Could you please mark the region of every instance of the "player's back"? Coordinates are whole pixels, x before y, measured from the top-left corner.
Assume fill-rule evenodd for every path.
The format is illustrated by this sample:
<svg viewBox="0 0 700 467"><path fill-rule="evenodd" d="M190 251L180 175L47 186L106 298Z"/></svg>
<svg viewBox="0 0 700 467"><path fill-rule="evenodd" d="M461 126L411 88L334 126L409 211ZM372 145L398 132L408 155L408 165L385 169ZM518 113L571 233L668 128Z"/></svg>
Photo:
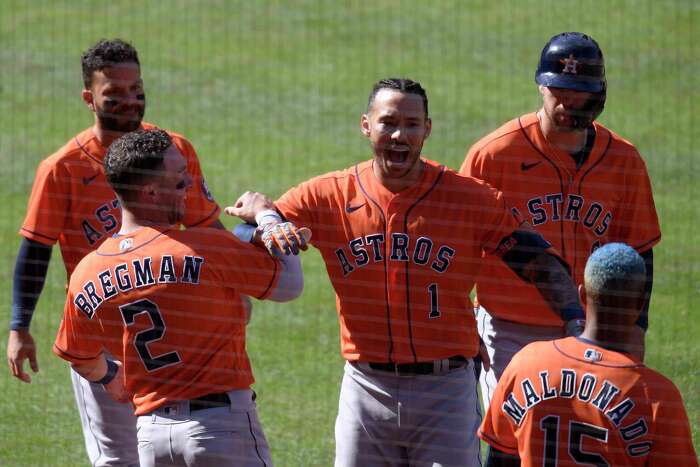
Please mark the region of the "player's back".
<svg viewBox="0 0 700 467"><path fill-rule="evenodd" d="M484 439L504 452L518 453L524 465L567 466L581 465L612 466L670 465L697 465L689 430L689 425L680 394L671 381L647 367L630 355L605 349L579 338L574 337L547 342L537 342L526 347L513 358L500 381L480 433Z"/></svg>
<svg viewBox="0 0 700 467"><path fill-rule="evenodd" d="M264 299L277 279L277 263L263 250L237 240L228 232L212 229L193 228L184 231L152 228L143 228L133 234L108 239L100 248L81 261L71 279L68 301L79 311L78 319L63 322L59 336L68 336L57 344L58 351L79 348L78 353L90 356L103 345L124 364L128 391L134 395L137 414L150 411L169 400L189 399L208 393L247 388L254 381L245 348L245 329L246 315L240 299L241 293Z"/></svg>

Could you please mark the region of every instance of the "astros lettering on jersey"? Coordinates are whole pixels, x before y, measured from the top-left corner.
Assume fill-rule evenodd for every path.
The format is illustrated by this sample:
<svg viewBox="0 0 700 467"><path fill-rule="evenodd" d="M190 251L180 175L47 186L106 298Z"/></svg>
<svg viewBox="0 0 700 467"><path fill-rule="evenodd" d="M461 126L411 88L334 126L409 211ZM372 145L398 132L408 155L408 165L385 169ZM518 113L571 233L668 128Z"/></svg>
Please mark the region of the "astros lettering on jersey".
<svg viewBox="0 0 700 467"><path fill-rule="evenodd" d="M426 161L422 179L412 187L395 194L387 190L374 176L371 159L351 168L316 177L290 190L275 203L277 209L290 221L310 227L314 233L312 244L320 250L335 290L341 331L342 356L346 359L376 362L391 361L400 363L441 359L456 355L471 357L477 353L478 341L469 293L479 273L483 252L494 253L502 239L518 228L519 222L506 206L501 194L479 181L461 176L432 161Z"/></svg>
<svg viewBox="0 0 700 467"><path fill-rule="evenodd" d="M28 205L26 216L19 233L26 238L47 245L59 243L67 273L69 278L78 263L86 254L95 249L107 238L118 231L121 221L121 212L116 196L105 178L102 161L107 151L88 127L51 156L41 162L38 168ZM187 168L194 181L187 194L185 218L183 224L188 227L209 225L217 219L220 211L205 183L195 151L191 144L181 135L169 132L173 142L187 160ZM156 128L152 124L145 123L141 126L146 129Z"/></svg>
<svg viewBox="0 0 700 467"><path fill-rule="evenodd" d="M229 232L216 229L191 228L184 231L145 227L129 235L110 238L80 263L71 277L64 315L53 350L61 358L76 363L97 357L105 349L123 360L127 391L132 394L137 415L148 413L170 401L192 399L209 393L248 388L254 381L245 347L246 313L240 298L241 293L264 300L276 285L279 275L278 263L265 251L238 240Z"/></svg>
<svg viewBox="0 0 700 467"><path fill-rule="evenodd" d="M511 121L479 141L470 149L460 172L486 182L507 194L507 200L560 254L569 265L575 283L581 284L587 258L597 247L609 242L625 242L642 253L660 241L661 235L646 166L634 146L597 122L593 123L596 134L594 145L587 159L579 169L570 155L550 145L543 136L536 113L531 113ZM520 323L554 326L561 325L561 318L552 311L534 286L521 280L504 264L496 258L486 258L482 279L477 286L477 301L494 317ZM523 313L522 304L527 304L527 313ZM503 293L503 287L508 287L508 294Z"/></svg>
<svg viewBox="0 0 700 467"><path fill-rule="evenodd" d="M515 355L500 379L490 405L478 433L482 439L503 452L519 456L523 466L557 465L562 466L586 465L639 466L697 465L688 420L680 393L671 381L645 366L633 356L605 349L580 338L571 337L552 341L537 342L527 346Z"/></svg>

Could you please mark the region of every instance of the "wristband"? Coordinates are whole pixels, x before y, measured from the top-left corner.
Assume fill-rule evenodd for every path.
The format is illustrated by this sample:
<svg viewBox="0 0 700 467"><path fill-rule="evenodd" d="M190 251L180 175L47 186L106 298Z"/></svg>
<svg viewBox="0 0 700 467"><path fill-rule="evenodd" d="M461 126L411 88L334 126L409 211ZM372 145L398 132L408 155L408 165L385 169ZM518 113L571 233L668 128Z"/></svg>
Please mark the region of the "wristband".
<svg viewBox="0 0 700 467"><path fill-rule="evenodd" d="M258 226L261 226L265 224L269 224L273 223L274 224L282 222L282 219L278 212L272 209L267 209L269 210L264 210L255 215L255 220Z"/></svg>
<svg viewBox="0 0 700 467"><path fill-rule="evenodd" d="M561 319L565 322L575 319L585 319L585 313L579 302L573 302L564 306L561 311Z"/></svg>
<svg viewBox="0 0 700 467"><path fill-rule="evenodd" d="M113 360L107 360L107 371L105 375L99 380L93 383L99 384L106 385L110 383L114 379L117 374L119 367Z"/></svg>
<svg viewBox="0 0 700 467"><path fill-rule="evenodd" d="M256 227L250 224L244 223L236 226L233 231L234 235L240 240L247 243L252 243L256 229Z"/></svg>

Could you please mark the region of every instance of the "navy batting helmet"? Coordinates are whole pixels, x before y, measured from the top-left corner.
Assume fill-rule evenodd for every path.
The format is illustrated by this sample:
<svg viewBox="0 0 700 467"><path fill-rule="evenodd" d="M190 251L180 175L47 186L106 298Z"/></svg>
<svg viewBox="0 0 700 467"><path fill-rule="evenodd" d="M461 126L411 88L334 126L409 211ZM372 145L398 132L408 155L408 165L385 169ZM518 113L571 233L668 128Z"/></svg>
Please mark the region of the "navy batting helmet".
<svg viewBox="0 0 700 467"><path fill-rule="evenodd" d="M597 42L587 35L576 32L565 32L552 37L543 49L535 76L535 80L538 84L548 87L554 87L594 93L606 92L606 84L603 54Z"/></svg>

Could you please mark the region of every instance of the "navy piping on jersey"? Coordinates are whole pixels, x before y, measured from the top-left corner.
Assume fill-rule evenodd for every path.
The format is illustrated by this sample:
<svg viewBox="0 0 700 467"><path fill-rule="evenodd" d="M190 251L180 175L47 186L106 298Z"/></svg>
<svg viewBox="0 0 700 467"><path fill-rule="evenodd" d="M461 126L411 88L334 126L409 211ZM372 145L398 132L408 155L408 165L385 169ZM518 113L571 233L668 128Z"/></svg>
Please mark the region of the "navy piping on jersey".
<svg viewBox="0 0 700 467"><path fill-rule="evenodd" d="M157 235L143 243L132 247L127 250L122 251L115 253L103 253L96 249L96 254L99 256L109 257L122 255L126 252L134 251L154 241L173 229L167 229L157 234ZM122 236L126 237L126 235L113 234L112 238L116 239Z"/></svg>
<svg viewBox="0 0 700 467"><path fill-rule="evenodd" d="M53 238L34 231L22 227L21 230L22 230L33 235L44 238L53 242L59 241L58 240L58 238Z"/></svg>
<svg viewBox="0 0 700 467"><path fill-rule="evenodd" d="M387 326L389 341L388 355L387 359L390 363L392 361L393 347L393 339L391 325L391 320L388 289L388 274L386 252L385 250L383 257L383 261L385 281L385 298L386 312ZM372 198L363 186L359 172L359 164L355 166L355 175L359 188L367 199L378 208L379 213L381 214L385 236L385 243L387 240L387 226L386 217L381 207L376 200Z"/></svg>
<svg viewBox="0 0 700 467"><path fill-rule="evenodd" d="M80 142L76 136L74 139L76 143L82 151L83 152L89 157L99 164L102 165L102 161L96 157L91 154Z"/></svg>
<svg viewBox="0 0 700 467"><path fill-rule="evenodd" d="M577 192L578 195L581 196L581 192L583 180L594 168L598 166L607 155L613 139L610 131L606 129L608 138L607 144L602 154L583 174L579 180ZM574 225L574 244L577 244L577 239L578 231L580 223L576 222ZM574 255L572 268L572 273L576 271L576 265L578 261L578 255ZM591 251L587 254L590 255Z"/></svg>
<svg viewBox="0 0 700 467"><path fill-rule="evenodd" d="M561 193L564 193L562 176L560 171L556 164L542 151L537 147L527 134L524 128L520 116L518 122L520 129L523 135L530 145L552 166L556 171L559 178L560 184L560 189ZM564 240L564 223L560 221L560 230L561 252L563 257L566 258L566 246Z"/></svg>
<svg viewBox="0 0 700 467"><path fill-rule="evenodd" d="M570 359L590 364L598 366L613 368L623 368L644 367L644 363L620 364L607 364L599 362L592 362L575 356L565 352L559 348L557 341L551 341L552 344L557 351L559 353L563 356ZM593 345L605 349L605 348L599 345L588 340L577 337L575 339L588 345ZM606 349L608 350L620 353L616 350Z"/></svg>
<svg viewBox="0 0 700 467"><path fill-rule="evenodd" d="M414 362L417 362L417 357L413 340L412 329L412 324L410 302L410 292L411 290L409 278L410 265L410 261L407 261L405 265L406 298L406 302L408 325L409 340L414 360ZM421 202L433 191L440 181L445 171L445 167L441 165L440 172L434 182L423 195L418 198L406 211L404 218L404 232L408 232L408 220L411 210Z"/></svg>

